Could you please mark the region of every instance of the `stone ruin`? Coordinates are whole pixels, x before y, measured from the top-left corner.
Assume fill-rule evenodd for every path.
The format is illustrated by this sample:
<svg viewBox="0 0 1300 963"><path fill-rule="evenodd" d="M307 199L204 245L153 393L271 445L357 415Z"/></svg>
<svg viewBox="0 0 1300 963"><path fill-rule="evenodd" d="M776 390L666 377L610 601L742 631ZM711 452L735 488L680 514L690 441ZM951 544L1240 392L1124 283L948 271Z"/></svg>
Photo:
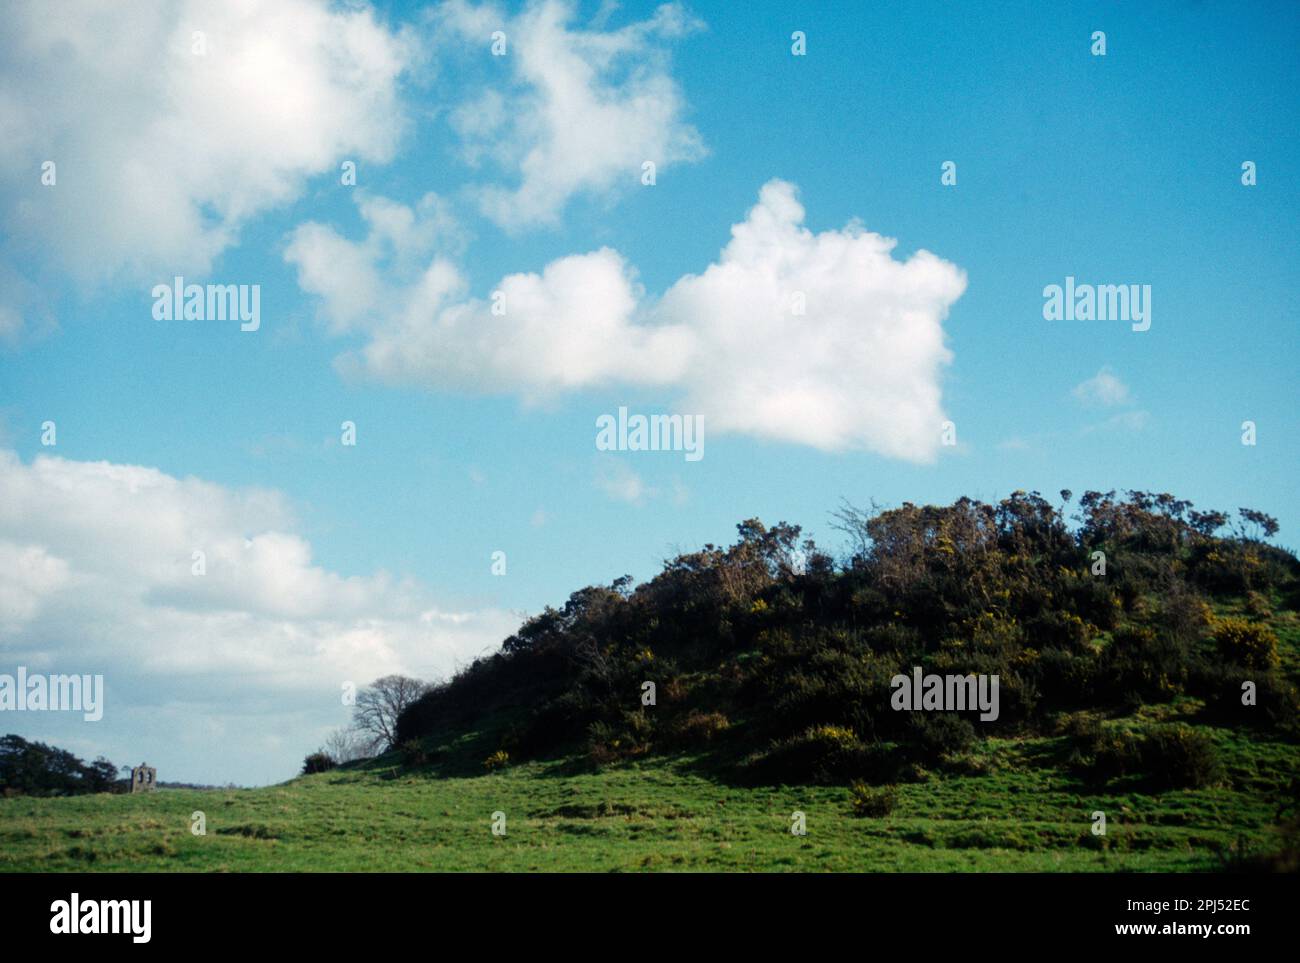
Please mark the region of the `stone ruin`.
<svg viewBox="0 0 1300 963"><path fill-rule="evenodd" d="M156 769L143 764L131 769L131 793L152 791L156 789Z"/></svg>

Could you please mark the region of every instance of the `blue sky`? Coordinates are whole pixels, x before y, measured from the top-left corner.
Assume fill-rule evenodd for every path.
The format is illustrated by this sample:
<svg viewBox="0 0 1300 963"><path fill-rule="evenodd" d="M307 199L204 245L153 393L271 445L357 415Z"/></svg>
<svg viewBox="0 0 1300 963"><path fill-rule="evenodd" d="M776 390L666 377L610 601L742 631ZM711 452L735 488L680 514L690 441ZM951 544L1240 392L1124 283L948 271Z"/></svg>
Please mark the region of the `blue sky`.
<svg viewBox="0 0 1300 963"><path fill-rule="evenodd" d="M1166 489L1203 507L1257 507L1280 518L1282 544L1298 544L1295 269L1299 10L1294 5L956 4L696 4L658 15L653 5L549 7L395 4L326 7L304 1L278 6L307 24L284 63L273 55L252 104L239 84L260 44L288 44L274 14L235 23L204 3L165 6L95 35L74 6L52 23L86 62L57 57L31 14L0 45L7 90L0 274L0 437L10 510L2 508L0 667L105 673L109 703L99 724L52 712L0 718L0 727L127 763L145 755L164 778L255 783L286 778L329 729L346 721L338 683L397 670L434 678L492 644L512 621L591 582L650 577L673 551L730 539L740 519L791 520L833 546L827 515L840 503L995 499L1017 489ZM619 408L704 415L706 457L690 463L678 452L597 452L594 419ZM179 273L196 282L260 284L261 329L219 321L155 322L149 289ZM1044 321L1043 287L1078 282L1151 285L1152 327L1139 333L1124 321ZM802 324L731 342L764 266L792 264L827 287ZM158 567L188 567L186 512L203 510L211 539L279 534L252 570L225 555L196 595ZM771 244L804 244L790 231L758 232L762 258L701 278L754 207L789 214L786 197L803 206L802 226L829 246L766 259ZM568 261L575 279L535 285L555 310L493 322L474 313L504 279L607 248L618 262ZM875 261L831 256L862 231L897 239L895 263L927 250L939 263L905 276L884 264L864 295L846 294ZM591 83L617 147L572 152L572 138L591 122L538 92ZM798 420L726 403L751 367L758 399L808 381L811 415ZM497 359L510 323L555 346L557 360ZM583 345L613 355L631 349L559 391L546 387ZM381 241L364 206L411 216L418 239ZM939 401L915 403L918 424L952 420L959 444L943 447L897 412L933 388ZM459 278L451 293L420 301L416 278L440 258ZM950 359L893 355L897 329L913 343L940 333ZM681 374L666 374L685 350L635 340L654 328L680 333L692 358ZM117 545L119 521L142 538L118 566L84 546ZM154 31L166 53L114 43L113 30ZM364 267L378 279L377 296L343 319ZM338 361L379 343L396 352L351 372ZM210 45L197 80L185 45L203 26ZM813 343L847 359L827 389ZM161 472L133 480L87 469L99 461ZM345 30L356 69L331 76ZM658 150L656 183L641 184L640 156ZM884 348L855 356L857 332L880 334ZM467 316L419 349L422 328ZM608 71L585 71L609 44L618 48ZM357 186L340 185L339 163L357 160ZM127 76L153 56L152 89ZM339 445L341 421L357 423L356 447ZM613 305L625 282L636 303L623 316ZM491 31L506 31L508 54L490 55ZM58 162L58 184L39 183L45 159ZM41 446L43 421L57 423L57 446ZM957 185L940 184L941 163L957 163ZM1106 56L1090 53L1092 31L1106 31ZM807 55L791 56L794 30L806 32ZM1257 445L1240 443L1244 420L1257 423ZM1241 184L1242 162L1256 162L1258 184ZM507 575L490 573L495 550L508 555ZM179 546L149 561L147 545ZM141 568L117 585L112 569ZM258 490L276 505L248 506Z"/></svg>

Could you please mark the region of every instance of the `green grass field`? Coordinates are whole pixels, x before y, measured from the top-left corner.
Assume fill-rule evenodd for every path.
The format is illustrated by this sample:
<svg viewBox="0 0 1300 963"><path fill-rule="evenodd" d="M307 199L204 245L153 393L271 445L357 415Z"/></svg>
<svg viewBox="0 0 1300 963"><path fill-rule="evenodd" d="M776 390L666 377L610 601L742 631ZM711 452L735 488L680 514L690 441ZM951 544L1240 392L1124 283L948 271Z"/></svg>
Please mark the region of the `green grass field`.
<svg viewBox="0 0 1300 963"><path fill-rule="evenodd" d="M0 871L33 871L1191 871L1219 869L1241 839L1250 853L1275 847L1271 826L1285 786L1300 768L1300 746L1239 738L1233 730L1211 729L1227 764L1229 786L1151 794L1089 791L1057 768L1061 740L991 741L972 759L972 775L935 774L899 787L900 803L889 817L855 817L848 789L837 787L737 787L715 779L693 759L643 759L599 770L569 761L536 762L478 775L457 775L492 739L472 733L448 748L439 767L403 772L391 757L262 789L201 791L161 790L151 794L0 800ZM1107 815L1106 837L1091 833L1093 810ZM806 813L806 836L790 833L794 811ZM190 832L195 810L206 816L206 836ZM492 816L505 812L506 836L492 835Z"/></svg>
<svg viewBox="0 0 1300 963"><path fill-rule="evenodd" d="M526 706L510 702L476 713L468 728L438 726L420 742L425 766L406 768L399 752L258 790L161 790L151 794L0 798L0 871L198 871L202 872L351 871L1042 871L1046 872L1199 871L1300 865L1295 839L1300 773L1300 750L1292 726L1220 725L1201 699L1174 691L1166 698L1116 719L1116 708L1102 709L1107 732L1135 739L1183 722L1212 742L1200 750L1217 761L1212 777L1178 784L1204 787L1154 792L1141 772L1086 781L1077 762L1068 714L1055 714L1058 734L984 739L925 768L910 764L888 816L856 815L847 778L840 785L741 785L745 767L734 765L756 742L644 753L599 766L589 744L553 748L554 754L487 772L485 766L527 716ZM1267 621L1276 634L1281 678L1300 677L1300 616L1275 592ZM721 664L691 680L718 683L730 664ZM1217 616L1245 614L1242 602L1218 603ZM806 835L791 833L795 812L804 813ZM1093 834L1095 811L1105 813L1106 834ZM505 814L505 836L492 833L495 813ZM191 832L196 813L203 813L205 834ZM732 732L746 733L746 719L734 715ZM1054 732L1049 718L1027 732ZM1202 656L1213 656L1213 642L1201 640Z"/></svg>

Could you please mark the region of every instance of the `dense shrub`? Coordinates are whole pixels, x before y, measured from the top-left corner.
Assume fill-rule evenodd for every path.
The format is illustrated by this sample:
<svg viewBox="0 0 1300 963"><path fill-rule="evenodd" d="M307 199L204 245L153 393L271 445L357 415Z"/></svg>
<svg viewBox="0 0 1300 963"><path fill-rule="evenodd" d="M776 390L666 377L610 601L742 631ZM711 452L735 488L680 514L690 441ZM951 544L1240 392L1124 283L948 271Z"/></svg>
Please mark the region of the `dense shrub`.
<svg viewBox="0 0 1300 963"><path fill-rule="evenodd" d="M1251 618L1260 621L1266 620L1271 616L1273 611L1271 603L1261 592L1251 591L1247 593L1244 605L1247 613Z"/></svg>
<svg viewBox="0 0 1300 963"><path fill-rule="evenodd" d="M1042 690L1059 709L1093 704L1098 690L1098 657L1092 652L1073 653L1057 648L1048 648L1039 653L1036 666L1036 672Z"/></svg>
<svg viewBox="0 0 1300 963"><path fill-rule="evenodd" d="M127 782L117 779L118 767L102 757L88 764L69 752L43 743L29 741L11 733L0 739L0 795L61 796L103 792L124 791Z"/></svg>
<svg viewBox="0 0 1300 963"><path fill-rule="evenodd" d="M1108 715L1191 696L1205 700L1205 717L1297 735L1295 681L1278 662L1278 640L1266 623L1287 625L1300 598L1300 561L1263 541L1277 531L1269 516L1243 508L1236 523L1227 513L1200 511L1166 493L1085 491L1071 520L1039 493L1020 491L994 504L963 498L949 506L915 505L866 512L846 506L835 517L851 548L837 563L787 523L741 522L734 543L677 554L649 581L634 586L629 577L577 590L563 604L526 619L497 653L477 659L448 682L432 688L398 718L398 743L461 729L498 714L513 716L509 739L501 744L515 760L585 750L597 764L655 752L697 750L766 781L898 781L920 766L960 764L983 734L1041 734L1060 713L1087 708ZM1212 778L1212 751L1195 738L1167 734L1169 758L1158 767L1144 738L1097 723L1069 739L1076 768L1102 779L1140 777L1171 785ZM893 711L890 680L915 668L946 674L999 676L999 720L979 723L975 713ZM1240 605L1254 621L1214 618L1212 612ZM642 683L657 683L659 704L641 706ZM1240 705L1244 682L1255 683L1257 705ZM1108 559L1104 573L1092 565L1098 550Z"/></svg>
<svg viewBox="0 0 1300 963"><path fill-rule="evenodd" d="M318 751L305 757L302 774L311 774L324 772L334 768L337 764L333 758L323 751Z"/></svg>
<svg viewBox="0 0 1300 963"><path fill-rule="evenodd" d="M1147 703L1168 701L1180 692L1193 666L1193 651L1185 641L1157 626L1141 625L1128 623L1115 630L1111 643L1104 651L1098 678L1097 696L1108 702L1125 704L1133 707Z"/></svg>
<svg viewBox="0 0 1300 963"><path fill-rule="evenodd" d="M1204 731L1179 723L1157 725L1142 733L1111 726L1094 725L1089 721L1074 734L1075 748L1071 761L1076 769L1096 782L1106 783L1125 777L1138 777L1142 784L1154 790L1203 787L1217 784L1223 777L1223 769L1214 742Z"/></svg>
<svg viewBox="0 0 1300 963"><path fill-rule="evenodd" d="M956 713L942 712L915 712L907 714L906 743L920 761L935 762L946 756L958 755L969 749L975 741L975 730L971 722Z"/></svg>
<svg viewBox="0 0 1300 963"><path fill-rule="evenodd" d="M1102 735L1103 721L1101 716L1094 712L1082 711L1060 715L1056 721L1056 733L1065 736L1075 747L1086 747L1095 743Z"/></svg>
<svg viewBox="0 0 1300 963"><path fill-rule="evenodd" d="M795 784L809 782L827 784L839 783L848 778L866 776L877 760L872 750L850 729L832 725L813 726L798 735L778 740L768 750L749 760L748 768L751 775L765 782Z"/></svg>
<svg viewBox="0 0 1300 963"><path fill-rule="evenodd" d="M587 751L592 761L602 765L621 758L626 758L643 754L649 750L653 731L653 720L642 708L635 711L622 711L612 720L599 720L590 724L588 728Z"/></svg>
<svg viewBox="0 0 1300 963"><path fill-rule="evenodd" d="M1198 788L1216 784L1223 779L1223 770L1215 744L1205 731L1182 724L1155 726L1145 737L1142 744L1142 760L1150 781L1159 788Z"/></svg>
<svg viewBox="0 0 1300 963"><path fill-rule="evenodd" d="M898 801L898 792L895 786L889 785L878 787L872 787L860 781L854 781L850 787L853 812L859 817L880 818L888 815L896 808Z"/></svg>
<svg viewBox="0 0 1300 963"><path fill-rule="evenodd" d="M1233 664L1202 663L1190 687L1194 693L1205 700L1207 718L1227 724L1245 725L1274 730L1295 737L1300 734L1300 691L1275 670L1254 670ZM1253 697L1249 705L1246 700L1247 682L1253 686Z"/></svg>
<svg viewBox="0 0 1300 963"><path fill-rule="evenodd" d="M414 737L401 743L399 749L403 766L409 768L417 768L427 765L429 761L429 757L422 740Z"/></svg>
<svg viewBox="0 0 1300 963"><path fill-rule="evenodd" d="M730 728L730 721L723 712L702 712L698 710L692 710L675 722L670 728L670 739L673 744L680 747L698 746L711 743Z"/></svg>
<svg viewBox="0 0 1300 963"><path fill-rule="evenodd" d="M1081 736L1070 759L1075 768L1095 782L1104 783L1139 772L1142 761L1142 739L1130 731L1116 727L1099 726L1094 730Z"/></svg>
<svg viewBox="0 0 1300 963"><path fill-rule="evenodd" d="M1210 627L1221 655L1227 661L1236 663L1249 668L1266 669L1278 665L1277 638L1274 632L1266 625L1237 618L1213 619Z"/></svg>

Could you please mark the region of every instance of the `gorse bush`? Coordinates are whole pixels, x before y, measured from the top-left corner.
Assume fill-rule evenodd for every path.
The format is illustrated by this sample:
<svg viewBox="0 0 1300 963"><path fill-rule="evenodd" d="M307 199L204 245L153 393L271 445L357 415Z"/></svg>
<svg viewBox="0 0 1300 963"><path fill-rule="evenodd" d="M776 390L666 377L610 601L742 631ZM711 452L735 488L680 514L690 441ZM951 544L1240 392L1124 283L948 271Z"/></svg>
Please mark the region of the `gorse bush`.
<svg viewBox="0 0 1300 963"><path fill-rule="evenodd" d="M946 756L963 753L972 746L976 738L974 727L971 722L955 713L943 712L933 713L906 713L907 725L905 731L908 737L904 744L914 748L913 752L920 761L937 762Z"/></svg>
<svg viewBox="0 0 1300 963"><path fill-rule="evenodd" d="M872 787L860 781L854 781L850 787L852 808L855 815L860 817L881 818L890 814L897 806L899 797L897 787L891 786Z"/></svg>
<svg viewBox="0 0 1300 963"><path fill-rule="evenodd" d="M1150 781L1159 788L1199 788L1215 785L1224 778L1224 772L1216 746L1207 733L1183 724L1154 726L1145 736L1142 745L1143 764Z"/></svg>
<svg viewBox="0 0 1300 963"><path fill-rule="evenodd" d="M1238 665L1207 664L1201 667L1195 690L1204 694L1207 718L1223 723L1271 729L1292 739L1300 735L1300 690L1276 670L1251 670ZM1247 705L1245 695L1249 689L1253 702Z"/></svg>
<svg viewBox="0 0 1300 963"><path fill-rule="evenodd" d="M1018 492L994 504L963 498L948 506L912 505L868 512L845 506L834 518L850 547L835 560L792 525L744 521L730 546L711 545L667 559L658 575L636 586L626 575L605 586L590 586L525 621L498 652L477 660L401 713L397 728L398 744L508 712L515 720L508 749L517 759L584 750L599 765L657 752L706 751L752 777L780 781L894 781L919 767L955 765L987 735L1049 733L1059 714L1087 709L1110 715L1189 697L1203 701L1207 718L1292 732L1294 678L1282 669L1274 626L1290 625L1286 610L1242 620L1214 618L1214 611L1262 612L1268 599L1300 600L1300 561L1261 540L1277 530L1269 516L1243 508L1239 522L1165 494L1088 492L1055 505L1036 493ZM919 668L928 673L999 677L997 721L981 721L977 711L895 711L890 702L892 680ZM1147 757L1122 742L1074 748L1096 773L1140 774ZM1257 686L1258 706L1241 705L1244 682ZM640 703L646 680L657 685L657 703Z"/></svg>
<svg viewBox="0 0 1300 963"><path fill-rule="evenodd" d="M1157 725L1144 732L1137 732L1117 726L1107 726L1091 720L1075 726L1069 734L1075 748L1070 761L1075 770L1095 782L1104 784L1127 777L1135 777L1147 788L1159 790L1213 786L1224 778L1224 772L1215 743L1205 732L1181 723Z"/></svg>
<svg viewBox="0 0 1300 963"><path fill-rule="evenodd" d="M810 728L801 733L775 742L769 749L749 761L750 772L767 781L782 783L840 783L846 779L866 776L876 761L873 751L852 730L832 725L823 725Z"/></svg>
<svg viewBox="0 0 1300 963"><path fill-rule="evenodd" d="M1222 618L1211 621L1210 630L1217 643L1219 651L1225 661L1236 663L1249 668L1266 669L1278 665L1277 638L1274 632L1266 625L1237 618Z"/></svg>
<svg viewBox="0 0 1300 963"><path fill-rule="evenodd" d="M711 743L720 737L730 728L730 722L726 715L720 712L702 712L698 710L692 710L674 724L670 733L670 738L674 745L682 747L698 746Z"/></svg>

